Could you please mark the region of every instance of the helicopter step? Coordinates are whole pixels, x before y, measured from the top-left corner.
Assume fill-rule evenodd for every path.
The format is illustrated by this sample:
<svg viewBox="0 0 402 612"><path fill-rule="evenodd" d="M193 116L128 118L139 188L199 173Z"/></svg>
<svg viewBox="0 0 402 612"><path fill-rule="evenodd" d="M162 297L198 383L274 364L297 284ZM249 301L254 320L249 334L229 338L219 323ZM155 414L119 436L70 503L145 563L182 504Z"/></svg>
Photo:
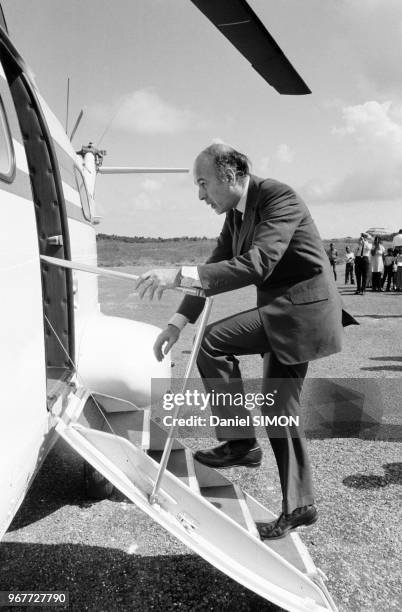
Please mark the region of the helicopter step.
<svg viewBox="0 0 402 612"><path fill-rule="evenodd" d="M175 449L171 452L167 466L168 470L183 482L192 490L196 493L201 494L198 481L196 477L193 455L189 448L183 448L181 449ZM149 450L147 454L158 463L160 462L162 455L162 451Z"/></svg>
<svg viewBox="0 0 402 612"><path fill-rule="evenodd" d="M195 492L200 494L213 504L239 523L246 527L258 537L256 524L269 522L276 519L276 515L266 508L223 475L218 470L212 469L194 460L192 452L183 444L176 440L167 465L167 469L186 484ZM162 455L162 451L166 441L167 433L157 422L150 418L150 410L134 410L130 412L122 412L108 413L107 417L115 433L133 442L138 444L141 439L141 427L145 426L145 430L151 433L144 436L149 442L149 446L142 446L155 461L159 463ZM307 574L314 574L315 566L307 550L296 533L292 533L289 537L277 540L265 540L264 544L281 555L301 571ZM105 430L105 419L100 416L98 407L90 397L79 419L80 423L96 429ZM107 412L110 408L110 398L103 398L108 401L107 408L102 403L102 408Z"/></svg>
<svg viewBox="0 0 402 612"><path fill-rule="evenodd" d="M275 519L275 515L217 471L194 461L190 449L176 439L166 469L163 474L155 503L151 501L162 455L161 445L168 435L151 417L149 409L127 410L126 401L118 410L118 400L114 399L114 412L107 411L108 398L86 392L79 410L58 420L57 431L78 453L137 506L198 554L232 578L266 599L290 611L317 612L336 608L322 581L322 577L296 533L274 542L262 542L258 535L256 522ZM157 449L152 448L152 442L156 442Z"/></svg>

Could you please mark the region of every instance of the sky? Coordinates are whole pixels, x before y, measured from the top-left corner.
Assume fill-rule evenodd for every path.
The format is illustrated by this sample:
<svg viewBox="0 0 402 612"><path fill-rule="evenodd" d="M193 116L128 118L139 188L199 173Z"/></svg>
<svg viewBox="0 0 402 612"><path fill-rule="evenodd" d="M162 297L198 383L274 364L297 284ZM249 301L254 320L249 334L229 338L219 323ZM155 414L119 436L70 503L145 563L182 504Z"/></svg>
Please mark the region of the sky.
<svg viewBox="0 0 402 612"><path fill-rule="evenodd" d="M168 166L192 168L195 156L213 141L225 141L250 157L255 175L274 178L291 185L307 203L323 238L353 236L370 227L382 227L395 232L402 226L402 0L248 0L252 7L313 93L306 96L282 96L269 86L194 5L188 0L1 0L13 42L35 74L38 87L57 117L65 124L67 78L70 78L69 132L82 108L85 114L73 142L77 150L90 141L107 150L104 165ZM217 236L224 221L199 199L191 174L98 176L96 191L97 211L103 218L97 231L132 236Z"/></svg>

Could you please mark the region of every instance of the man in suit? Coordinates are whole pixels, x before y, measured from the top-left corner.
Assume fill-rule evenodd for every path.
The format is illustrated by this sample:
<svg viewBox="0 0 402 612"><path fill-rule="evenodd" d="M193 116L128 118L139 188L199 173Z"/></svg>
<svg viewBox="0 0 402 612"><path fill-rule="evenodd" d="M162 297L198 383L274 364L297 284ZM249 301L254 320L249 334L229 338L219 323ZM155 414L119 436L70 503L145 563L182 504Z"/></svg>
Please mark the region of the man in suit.
<svg viewBox="0 0 402 612"><path fill-rule="evenodd" d="M275 413L289 417L298 415L300 395L309 361L340 351L342 336L342 308L326 254L316 227L304 202L290 187L271 179L261 179L251 174L247 157L224 144L214 144L200 153L194 164L194 178L199 190L199 198L225 219L216 247L207 262L192 268L152 270L143 275L137 284L141 298L146 293L160 297L165 289L177 286L198 286L209 296L255 284L257 291L257 307L212 323L206 328L197 361L198 368L206 389L235 393L244 390L237 355L264 354L263 392L275 388L278 395ZM299 429L290 426L267 429L278 467L283 495L283 510L278 520L259 527L262 539L282 537L297 526L311 524L317 520L310 466L305 439ZM240 429L240 436L225 436L224 428L216 429L221 445L195 454L197 460L212 467L259 466L262 454L252 428ZM194 323L202 310L204 302L202 298L187 295L165 329L158 337L153 350L160 361L177 340L181 330L187 322ZM231 407L210 406L221 417L230 415ZM241 416L247 412L243 407L235 413ZM265 414L273 414L265 406Z"/></svg>

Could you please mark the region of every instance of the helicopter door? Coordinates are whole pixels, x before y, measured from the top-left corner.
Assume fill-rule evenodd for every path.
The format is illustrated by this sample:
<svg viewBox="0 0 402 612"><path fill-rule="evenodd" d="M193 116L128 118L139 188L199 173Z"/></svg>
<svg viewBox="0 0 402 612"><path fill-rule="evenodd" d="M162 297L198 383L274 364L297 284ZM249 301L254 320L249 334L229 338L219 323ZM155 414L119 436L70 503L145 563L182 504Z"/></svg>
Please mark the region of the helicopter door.
<svg viewBox="0 0 402 612"><path fill-rule="evenodd" d="M72 286L70 274L53 268L48 270L40 265L40 253L69 258L68 232L60 178L52 141L33 86L25 71L25 65L0 27L0 211L2 216L0 226L0 253L1 289L0 312L0 375L2 394L0 413L0 537L7 528L24 496L35 473L50 447L53 437L50 427L49 403L56 401L65 392L73 372L68 356L73 353Z"/></svg>
<svg viewBox="0 0 402 612"><path fill-rule="evenodd" d="M0 63L0 277L1 281L0 320L0 374L2 397L0 412L0 537L7 528L25 492L38 461L45 434L48 428L48 416L46 408L46 376L41 277L36 222L27 162L15 111L7 82Z"/></svg>
<svg viewBox="0 0 402 612"><path fill-rule="evenodd" d="M3 61L3 67L8 81L22 136L22 143L25 150L32 191L40 254L71 260L67 217L59 168L52 139L35 90L26 74L12 57L8 56ZM43 264L42 273L43 312L45 321L45 347L48 389L48 407L50 408L72 376L74 368L70 356L74 355L73 295L71 271Z"/></svg>

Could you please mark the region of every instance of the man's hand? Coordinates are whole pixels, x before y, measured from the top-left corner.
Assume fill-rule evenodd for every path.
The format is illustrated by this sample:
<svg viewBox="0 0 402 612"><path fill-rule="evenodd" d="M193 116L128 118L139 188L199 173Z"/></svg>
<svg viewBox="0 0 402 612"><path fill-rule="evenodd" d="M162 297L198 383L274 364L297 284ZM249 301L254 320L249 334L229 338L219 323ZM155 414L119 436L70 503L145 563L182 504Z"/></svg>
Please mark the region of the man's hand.
<svg viewBox="0 0 402 612"><path fill-rule="evenodd" d="M180 285L181 273L180 268L166 268L164 269L153 269L141 275L138 280L135 287L138 291L140 298L143 298L147 291L149 292L149 298L152 300L155 293L160 300L165 289L171 289Z"/></svg>
<svg viewBox="0 0 402 612"><path fill-rule="evenodd" d="M168 325L158 336L154 344L153 348L155 356L158 361L163 361L164 356L168 354L172 347L177 341L180 335L180 330L176 326L172 325ZM165 343L167 345L164 347Z"/></svg>

